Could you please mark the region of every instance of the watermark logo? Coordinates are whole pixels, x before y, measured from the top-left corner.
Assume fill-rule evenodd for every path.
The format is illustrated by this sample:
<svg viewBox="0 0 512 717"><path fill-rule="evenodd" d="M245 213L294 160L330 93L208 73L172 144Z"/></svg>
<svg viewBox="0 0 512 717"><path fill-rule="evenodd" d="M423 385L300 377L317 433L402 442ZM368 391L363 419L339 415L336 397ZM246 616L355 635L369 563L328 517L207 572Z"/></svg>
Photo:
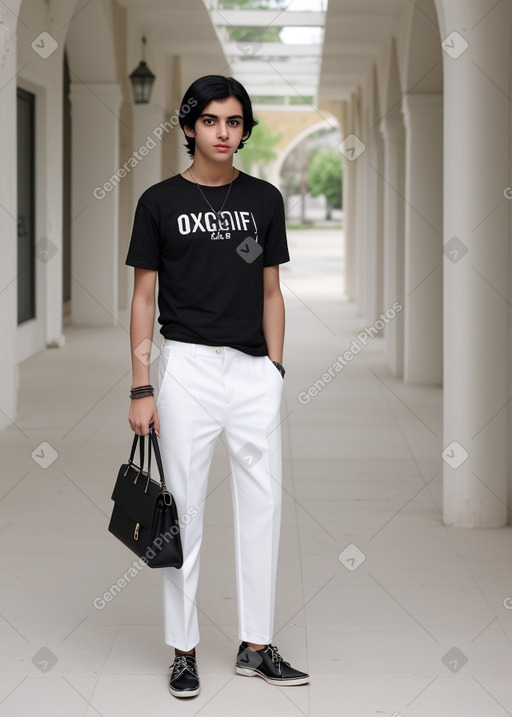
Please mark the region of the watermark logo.
<svg viewBox="0 0 512 717"><path fill-rule="evenodd" d="M463 446L456 441L453 441L442 451L441 456L444 462L451 468L455 470L461 466L468 458L469 454Z"/></svg>
<svg viewBox="0 0 512 717"><path fill-rule="evenodd" d="M237 657L237 665L242 667L246 667L252 669L256 669L260 666L263 661L263 657L256 651L252 650L248 647L242 650L241 650Z"/></svg>
<svg viewBox="0 0 512 717"><path fill-rule="evenodd" d="M467 246L457 237L451 237L446 243L443 248L443 253L452 263L456 263L462 259L468 251Z"/></svg>
<svg viewBox="0 0 512 717"><path fill-rule="evenodd" d="M179 124L179 120L188 114L197 104L197 100L193 97L188 99L186 103L181 106L180 110L176 109L173 115L166 121L161 123L152 130L151 134L147 135L145 143L141 145L138 149L133 151L131 155L115 173L106 181L102 185L95 188L92 193L95 199L102 200L119 185L122 179L129 175L152 150L158 146L157 144Z"/></svg>
<svg viewBox="0 0 512 717"><path fill-rule="evenodd" d="M43 31L35 38L31 44L32 49L43 59L49 58L55 51L58 47L58 43L47 31Z"/></svg>
<svg viewBox="0 0 512 717"><path fill-rule="evenodd" d="M32 662L41 672L46 673L50 671L55 665L58 661L58 659L54 653L47 647L43 647L36 652L32 658Z"/></svg>
<svg viewBox="0 0 512 717"><path fill-rule="evenodd" d="M358 136L354 134L349 134L340 144L338 148L340 152L350 161L355 161L365 150L366 146Z"/></svg>
<svg viewBox="0 0 512 717"><path fill-rule="evenodd" d="M262 43L258 34L252 31L248 31L237 43L237 46L241 53L246 56L249 57L255 56L260 50L262 47Z"/></svg>
<svg viewBox="0 0 512 717"><path fill-rule="evenodd" d="M251 263L262 254L263 250L261 246L252 236L247 237L237 246L236 251L247 263Z"/></svg>
<svg viewBox="0 0 512 717"><path fill-rule="evenodd" d="M441 44L444 51L453 59L457 59L465 52L469 45L465 39L459 32L454 31L445 38Z"/></svg>
<svg viewBox="0 0 512 717"><path fill-rule="evenodd" d="M366 557L365 553L359 549L357 545L353 544L349 544L339 554L338 558L342 565L348 570L352 572L358 569L363 562L365 561Z"/></svg>
<svg viewBox="0 0 512 717"><path fill-rule="evenodd" d="M43 441L32 451L31 456L32 458L41 468L46 469L52 465L57 459L59 455L57 451L47 442Z"/></svg>
<svg viewBox="0 0 512 717"><path fill-rule="evenodd" d="M247 443L239 450L236 456L240 462L248 468L251 469L258 463L261 458L263 454L258 447L251 443Z"/></svg>
<svg viewBox="0 0 512 717"><path fill-rule="evenodd" d="M468 660L467 656L457 647L453 646L442 658L442 661L449 670L454 673L458 672L467 664Z"/></svg>
<svg viewBox="0 0 512 717"><path fill-rule="evenodd" d="M370 339L377 337L387 324L394 320L399 312L403 310L403 305L399 302L394 302L392 306L379 316L372 326L364 328L352 341L350 347L341 354L337 356L335 361L328 367L321 376L317 379L305 390L300 392L297 396L298 401L303 405L307 405L347 366L352 362L356 355L360 353L369 343Z"/></svg>
<svg viewBox="0 0 512 717"><path fill-rule="evenodd" d="M139 575L147 564L147 561L152 559L157 555L156 551L161 550L164 545L169 543L190 521L198 515L198 510L191 505L186 512L180 516L176 524L167 531L158 535L147 549L144 555L137 560L134 560L129 568L101 595L95 597L92 602L94 608L101 611L126 587Z"/></svg>
<svg viewBox="0 0 512 717"><path fill-rule="evenodd" d="M35 244L35 255L37 259L43 263L48 263L52 257L56 255L58 251L57 246L46 236L39 239Z"/></svg>
<svg viewBox="0 0 512 717"><path fill-rule="evenodd" d="M133 351L134 357L138 359L143 365L148 366L157 359L160 354L160 348L148 338L142 341ZM153 360L151 357L152 349L154 349Z"/></svg>

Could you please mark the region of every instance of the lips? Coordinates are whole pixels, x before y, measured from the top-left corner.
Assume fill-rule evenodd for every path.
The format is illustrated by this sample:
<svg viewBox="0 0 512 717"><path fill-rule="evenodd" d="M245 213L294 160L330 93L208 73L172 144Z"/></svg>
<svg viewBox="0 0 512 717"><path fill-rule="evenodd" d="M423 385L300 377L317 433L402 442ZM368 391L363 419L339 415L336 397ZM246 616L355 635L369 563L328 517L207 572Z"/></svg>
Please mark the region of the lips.
<svg viewBox="0 0 512 717"><path fill-rule="evenodd" d="M223 144L222 144L215 145L216 148L221 149L228 149L231 147L228 145Z"/></svg>

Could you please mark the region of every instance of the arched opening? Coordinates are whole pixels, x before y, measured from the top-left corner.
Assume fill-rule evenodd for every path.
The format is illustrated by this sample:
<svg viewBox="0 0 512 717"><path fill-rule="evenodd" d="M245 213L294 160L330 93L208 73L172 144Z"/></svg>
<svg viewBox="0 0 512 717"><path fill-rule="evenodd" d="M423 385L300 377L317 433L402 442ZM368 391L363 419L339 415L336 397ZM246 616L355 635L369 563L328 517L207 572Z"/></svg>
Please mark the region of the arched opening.
<svg viewBox="0 0 512 717"><path fill-rule="evenodd" d="M281 187L289 220L296 220L303 224L324 219L328 221L339 220L342 202L341 191L341 155L339 151L340 136L337 120L322 120L298 133L279 156L274 167L274 181Z"/></svg>

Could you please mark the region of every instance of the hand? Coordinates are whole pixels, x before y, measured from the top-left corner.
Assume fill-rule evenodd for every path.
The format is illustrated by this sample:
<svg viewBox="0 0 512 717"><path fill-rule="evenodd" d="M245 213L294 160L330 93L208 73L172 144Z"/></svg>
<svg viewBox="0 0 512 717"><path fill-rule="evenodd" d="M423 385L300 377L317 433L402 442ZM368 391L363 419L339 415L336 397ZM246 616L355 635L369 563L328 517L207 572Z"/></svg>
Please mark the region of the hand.
<svg viewBox="0 0 512 717"><path fill-rule="evenodd" d="M159 428L159 419L154 396L147 396L142 398L131 399L130 404L129 416L128 418L130 426L133 432L139 435L147 435L149 432L149 424L153 422L156 435L160 437Z"/></svg>

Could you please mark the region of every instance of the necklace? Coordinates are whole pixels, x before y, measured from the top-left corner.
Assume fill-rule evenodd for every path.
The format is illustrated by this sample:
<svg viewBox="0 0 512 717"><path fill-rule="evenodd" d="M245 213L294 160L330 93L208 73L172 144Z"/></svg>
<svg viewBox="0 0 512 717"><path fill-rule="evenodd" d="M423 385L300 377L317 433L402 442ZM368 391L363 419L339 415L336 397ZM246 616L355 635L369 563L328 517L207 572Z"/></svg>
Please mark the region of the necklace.
<svg viewBox="0 0 512 717"><path fill-rule="evenodd" d="M187 170L200 192L203 198L210 208L212 212L216 215L217 221L218 231L226 231L229 227L229 223L227 219L221 219L220 215L226 203L229 196L232 184L234 180L234 175L229 184L227 192L224 200L221 207L218 211L214 209L202 190L200 185L195 179L192 174L189 167ZM233 167L234 173L235 171Z"/></svg>

